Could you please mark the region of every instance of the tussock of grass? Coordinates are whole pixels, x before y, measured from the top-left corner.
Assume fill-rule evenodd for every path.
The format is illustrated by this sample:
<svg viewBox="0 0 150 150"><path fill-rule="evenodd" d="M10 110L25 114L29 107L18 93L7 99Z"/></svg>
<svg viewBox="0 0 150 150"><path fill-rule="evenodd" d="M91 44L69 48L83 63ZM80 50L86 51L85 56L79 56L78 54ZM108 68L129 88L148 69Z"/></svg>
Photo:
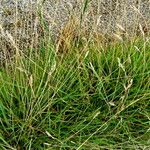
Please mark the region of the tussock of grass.
<svg viewBox="0 0 150 150"><path fill-rule="evenodd" d="M20 150L24 149L51 150L59 149L66 150L77 150L81 149L85 150L114 149L150 149L150 109L150 39L147 38L149 34L149 18L145 10L147 6L145 1L140 1L136 4L128 6L126 0L122 3L119 1L110 3L110 2L84 0L76 3L72 1L69 3L64 2L46 1L40 1L35 10L31 4L32 12L29 8L26 13L20 8L20 4L16 2L13 7L13 12L11 13L8 6L2 11L4 21L10 18L10 14L14 16L13 22L3 22L0 26L1 37L0 46L2 50L0 74L0 150ZM132 9L132 17L128 17L128 9ZM53 10L49 5L54 2L54 12Z"/></svg>
<svg viewBox="0 0 150 150"><path fill-rule="evenodd" d="M55 49L58 47L46 41L46 45L42 43L38 50L30 49L28 53L16 57L11 64L7 64L5 68L1 69L0 76L0 149L77 149L140 149L149 148L150 143L149 138L150 110L149 112L150 100L150 42L148 39L142 40L138 39L130 41L116 43L103 46L99 43L91 39L86 42L80 39L69 45L69 49L65 52L61 53Z"/></svg>

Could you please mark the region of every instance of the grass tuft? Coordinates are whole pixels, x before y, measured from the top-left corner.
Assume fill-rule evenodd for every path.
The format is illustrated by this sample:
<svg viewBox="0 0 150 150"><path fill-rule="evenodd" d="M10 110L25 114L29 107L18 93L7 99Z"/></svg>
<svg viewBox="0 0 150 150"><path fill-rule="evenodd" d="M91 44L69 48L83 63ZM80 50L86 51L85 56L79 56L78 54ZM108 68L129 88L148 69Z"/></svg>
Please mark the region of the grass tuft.
<svg viewBox="0 0 150 150"><path fill-rule="evenodd" d="M80 2L74 3L74 1L64 3L52 1L51 2L43 0L37 3L29 4L28 8L25 13L21 5L21 1L16 3L9 8L3 8L2 13L3 18L7 20L0 24L0 50L1 48L0 57L1 64L0 73L0 150L77 150L84 150L137 149L150 149L150 63L150 50L149 25L149 21L141 10L146 7L142 1L138 2L135 6L130 6L125 2L115 2L111 3L86 0ZM6 22L11 18L11 14L15 17L9 22ZM132 13L135 20L128 14ZM52 4L54 7L48 7ZM139 23L140 19L144 21ZM126 9L126 6L131 7ZM128 12L128 9L133 12ZM10 10L12 6L13 11Z"/></svg>
<svg viewBox="0 0 150 150"><path fill-rule="evenodd" d="M7 64L6 68L1 69L0 76L0 149L77 149L140 149L149 148L149 133L150 113L149 109L150 87L150 40L145 40L137 39L130 41L126 41L122 43L118 42L109 45L97 44L96 40L92 40L85 44L82 44L82 40L76 45L74 44L70 45L69 50L65 53L56 52L56 47L48 41L45 47L42 43L38 50L38 54L34 53L34 49L29 49L29 54L20 55L17 59L12 60L12 64Z"/></svg>

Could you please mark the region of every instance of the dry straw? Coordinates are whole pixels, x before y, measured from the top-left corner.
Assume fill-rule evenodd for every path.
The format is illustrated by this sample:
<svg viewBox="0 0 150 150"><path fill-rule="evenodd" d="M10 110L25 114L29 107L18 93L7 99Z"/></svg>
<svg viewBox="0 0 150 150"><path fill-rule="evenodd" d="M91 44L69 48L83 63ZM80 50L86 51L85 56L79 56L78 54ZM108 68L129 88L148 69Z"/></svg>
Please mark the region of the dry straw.
<svg viewBox="0 0 150 150"><path fill-rule="evenodd" d="M57 1L53 0L41 0L37 1L33 0L20 1L10 0L8 1L1 1L0 11L0 15L1 31L0 36L1 40L0 45L0 50L6 53L8 52L8 47L13 51L15 51L11 49L19 49L21 50L29 48L34 48L38 47L40 37L47 39L47 35L53 36L51 37L58 42L57 49L64 44L64 47L68 49L70 41L73 40L82 33L82 36L93 35L93 39L98 37L99 43L103 39L109 37L109 39L114 39L122 41L127 38L142 35L144 38L149 33L150 19L149 20L150 12L150 0L122 0L118 1L110 0L107 1L103 0L60 0ZM9 43L6 39L6 35L9 40Z"/></svg>

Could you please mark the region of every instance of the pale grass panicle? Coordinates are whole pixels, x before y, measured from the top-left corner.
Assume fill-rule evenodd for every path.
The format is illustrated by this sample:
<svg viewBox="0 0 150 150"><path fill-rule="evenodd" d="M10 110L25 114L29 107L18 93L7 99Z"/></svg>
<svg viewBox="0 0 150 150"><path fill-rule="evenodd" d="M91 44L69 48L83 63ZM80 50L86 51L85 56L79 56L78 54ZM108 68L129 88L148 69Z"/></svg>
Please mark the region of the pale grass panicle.
<svg viewBox="0 0 150 150"><path fill-rule="evenodd" d="M5 1L1 0L0 11L0 23L4 30L8 30L10 34L12 34L20 49L31 47L31 48L36 46L34 43L38 44L37 40L42 36L46 36L45 31L44 33L45 28L49 30L50 34L54 39L59 38L60 33L69 21L70 23L70 16L74 16L76 18L77 22L81 22L81 29L90 32L96 32L102 34L110 34L114 33L115 37L121 39L123 35L127 36L129 34L133 36L137 34L137 29L139 35L141 31L144 36L146 31L148 32L150 20L149 18L150 14L150 0L131 0L122 0L118 1L114 0L67 0L57 0L59 1L51 0L43 0L39 1L31 0L33 1L25 0L22 1L8 0ZM5 47L2 42L0 45L0 49L4 49ZM86 4L86 7L83 6Z"/></svg>

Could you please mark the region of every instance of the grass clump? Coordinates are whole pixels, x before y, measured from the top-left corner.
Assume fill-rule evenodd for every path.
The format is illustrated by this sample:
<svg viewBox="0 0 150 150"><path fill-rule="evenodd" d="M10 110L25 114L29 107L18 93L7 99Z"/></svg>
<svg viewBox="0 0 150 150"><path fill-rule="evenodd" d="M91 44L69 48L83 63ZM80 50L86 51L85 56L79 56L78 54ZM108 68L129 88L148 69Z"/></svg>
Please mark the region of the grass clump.
<svg viewBox="0 0 150 150"><path fill-rule="evenodd" d="M55 52L55 46L48 41L39 47L37 54L33 49L29 49L29 54L18 56L12 64L7 64L5 68L1 69L0 76L0 149L19 149L48 149L46 150L54 149L88 149L139 149L150 148L149 134L150 114L149 108L150 104L150 43L149 39L143 40L138 39L119 43L112 44L105 46L98 44L92 39L86 43L82 44L82 41L77 41L81 44L70 44L69 50L60 54L59 51Z"/></svg>

